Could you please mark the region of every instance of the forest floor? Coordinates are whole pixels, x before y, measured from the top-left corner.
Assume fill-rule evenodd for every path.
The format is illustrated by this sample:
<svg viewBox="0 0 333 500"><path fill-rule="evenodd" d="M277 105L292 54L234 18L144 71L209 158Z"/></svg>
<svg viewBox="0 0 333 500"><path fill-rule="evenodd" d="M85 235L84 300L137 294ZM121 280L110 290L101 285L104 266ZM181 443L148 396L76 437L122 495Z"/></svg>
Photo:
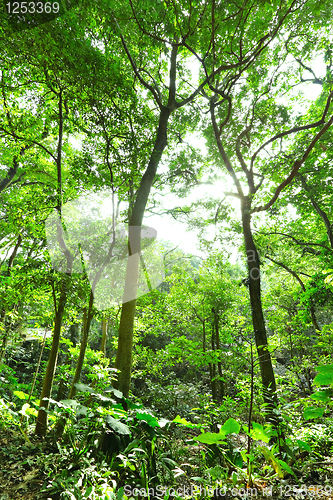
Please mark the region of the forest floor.
<svg viewBox="0 0 333 500"><path fill-rule="evenodd" d="M25 439L21 433L11 430L7 428L0 440L0 500L34 500L41 498L40 493L44 482L46 478L44 467L42 465L42 459L45 454L50 452L45 449L45 444L39 437L29 437L29 442Z"/></svg>
<svg viewBox="0 0 333 500"><path fill-rule="evenodd" d="M0 500L59 500L59 495L49 495L40 492L48 477L52 477L52 471L60 473L56 466L59 456L58 449L47 439L43 439L36 436L25 437L16 428L12 429L7 428L0 439ZM224 495L218 497L214 496L214 500L221 499L247 500L257 498L263 498L270 499L285 498L289 500L309 499L316 500L333 500L333 465L328 457L328 463L321 462L310 467L302 476L298 477L298 485L293 477L282 480L279 486L273 488L273 494L269 493L270 488L268 484L264 492L259 488L255 488L248 496L241 495L242 489L239 489L240 495L230 486ZM326 486L326 492L322 489ZM193 499L198 497L194 494ZM332 486L330 491L328 485Z"/></svg>

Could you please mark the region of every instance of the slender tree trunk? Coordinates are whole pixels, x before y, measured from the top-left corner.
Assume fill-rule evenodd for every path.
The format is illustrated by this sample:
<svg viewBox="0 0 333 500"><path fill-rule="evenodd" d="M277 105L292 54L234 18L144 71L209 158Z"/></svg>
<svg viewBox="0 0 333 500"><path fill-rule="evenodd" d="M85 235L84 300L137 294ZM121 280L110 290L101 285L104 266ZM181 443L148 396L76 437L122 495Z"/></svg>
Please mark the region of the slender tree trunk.
<svg viewBox="0 0 333 500"><path fill-rule="evenodd" d="M242 200L241 210L242 214L242 221L245 247L247 258L249 291L255 340L259 361L261 376L264 392L264 401L267 405L267 419L275 423L276 419L273 412L274 407L277 403L276 386L275 378L270 353L268 349L268 344L265 324L262 307L261 295L260 262L258 253L253 239L251 227L250 212L249 213L250 205L246 201Z"/></svg>
<svg viewBox="0 0 333 500"><path fill-rule="evenodd" d="M167 143L167 128L168 122L171 112L171 108L163 106L161 110L157 135L153 151L147 168L142 178L138 191L129 222L129 231L131 231L131 227L141 228L143 218L150 191L154 180L160 159ZM129 393L131 374L133 339L133 329L136 304L136 299L122 303L119 331L118 344L115 366L119 371L118 376L117 387L126 398ZM133 259L128 259L124 292L124 297L135 294L138 284L138 279L140 258L141 236L140 230L137 230L135 237L131 241L129 247L129 255ZM138 258L133 258L136 253Z"/></svg>
<svg viewBox="0 0 333 500"><path fill-rule="evenodd" d="M212 379L214 379L214 374L213 365L210 361L208 364L209 368L210 379L210 383L212 394L212 398L214 402L216 399L216 381ZM205 324L205 320L203 320L203 351L205 354L206 350L206 337Z"/></svg>
<svg viewBox="0 0 333 500"><path fill-rule="evenodd" d="M81 342L79 355L74 376L72 381L71 388L69 392L68 399L74 399L76 392L76 388L75 384L79 382L85 357L85 353L87 345L91 322L93 317L93 310L92 312L93 300L94 300L92 290L90 294L88 314L85 308L83 312L82 334L82 338ZM56 435L58 439L63 433L65 427L66 419L61 417L57 423L56 428Z"/></svg>
<svg viewBox="0 0 333 500"><path fill-rule="evenodd" d="M4 306L1 311L0 318L0 335L2 342L2 344L0 350L0 363L1 365L2 361L5 357L6 350L8 339L8 334L6 330L6 310Z"/></svg>
<svg viewBox="0 0 333 500"><path fill-rule="evenodd" d="M81 343L79 356L75 372L70 391L68 398L73 399L76 393L76 389L75 384L79 382L83 366L88 339L91 323L93 316L93 304L94 298L91 290L90 295L88 313L84 310L83 325L83 335Z"/></svg>
<svg viewBox="0 0 333 500"><path fill-rule="evenodd" d="M61 378L56 398L56 401L60 401L65 398L67 389L65 378ZM71 325L70 329L71 335L70 334L70 339L73 344L74 348L75 347L77 343L77 339L78 325L76 322L75 324ZM69 364L71 360L71 355L69 350L68 349L66 356L66 358L64 364L65 365Z"/></svg>
<svg viewBox="0 0 333 500"><path fill-rule="evenodd" d="M221 364L220 358L218 362L219 390L219 402L220 404L225 395L225 386L223 378L222 362ZM220 356L220 347L219 326L219 316L217 311L213 309L214 315L215 334L216 342L216 348L218 352L218 356Z"/></svg>
<svg viewBox="0 0 333 500"><path fill-rule="evenodd" d="M216 382L216 366L215 362L212 362L211 378L212 394L212 398L215 403L218 403L217 380ZM211 343L212 351L215 352L215 332L214 323L213 321L212 328L212 332Z"/></svg>
<svg viewBox="0 0 333 500"><path fill-rule="evenodd" d="M216 384L214 387L213 376L213 372L212 363L210 362L208 363L210 378L210 383L212 394L212 399L216 398ZM206 350L206 329L205 324L206 326L206 320L204 319L201 320L202 319L198 316L200 320L202 321L203 329L203 351L205 354Z"/></svg>
<svg viewBox="0 0 333 500"><path fill-rule="evenodd" d="M63 280L61 286L61 290L56 313L55 318L54 331L52 343L42 390L40 401L40 408L37 415L36 434L43 436L45 436L47 429L47 415L46 410L48 409L49 403L48 399L43 398L50 398L51 394L53 381L55 372L59 346L62 322L67 298L67 281L68 277L66 276Z"/></svg>
<svg viewBox="0 0 333 500"><path fill-rule="evenodd" d="M57 209L60 219L57 228L58 241L61 249L66 257L67 265L66 273L61 282L60 289L60 295L57 307L55 302L55 318L54 331L52 343L40 400L40 408L37 417L36 428L35 433L45 437L47 430L47 415L46 411L49 405L48 399L51 395L53 381L56 368L61 332L63 317L67 300L67 292L68 282L72 270L73 258L63 239L61 221L62 197L62 155L63 133L64 122L63 111L63 94L62 89L59 89L58 97L59 125L57 151L56 163L57 171Z"/></svg>

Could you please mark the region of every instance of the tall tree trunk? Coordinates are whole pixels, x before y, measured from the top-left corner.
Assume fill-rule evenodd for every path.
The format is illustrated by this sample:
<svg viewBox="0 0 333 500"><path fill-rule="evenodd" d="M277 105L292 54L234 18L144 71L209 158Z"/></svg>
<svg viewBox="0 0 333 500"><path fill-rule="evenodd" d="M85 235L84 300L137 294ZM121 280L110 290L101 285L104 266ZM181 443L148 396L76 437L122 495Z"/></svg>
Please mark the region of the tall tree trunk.
<svg viewBox="0 0 333 500"><path fill-rule="evenodd" d="M56 399L56 401L60 401L65 398L67 390L67 385L65 379L66 378L61 378L59 385L57 394ZM77 341L78 327L78 323L76 323L70 326L70 339L73 344L73 347L76 347ZM71 355L69 350L68 349L64 363L65 366L69 364L71 360Z"/></svg>
<svg viewBox="0 0 333 500"><path fill-rule="evenodd" d="M218 404L218 393L217 389L216 370L216 365L214 361L212 362L211 377L212 397L213 401ZM213 353L215 353L215 325L213 321L212 328L211 345Z"/></svg>
<svg viewBox="0 0 333 500"><path fill-rule="evenodd" d="M94 300L93 293L91 290L90 294L88 312L84 309L83 322L83 334L81 343L79 356L69 395L68 398L73 399L76 393L76 389L75 384L79 382L83 366L88 339L91 323L93 316L93 304Z"/></svg>
<svg viewBox="0 0 333 500"><path fill-rule="evenodd" d="M38 412L35 433L41 436L45 436L47 429L47 415L46 410L48 409L49 403L48 399L51 395L53 381L56 367L61 331L62 322L66 303L67 301L67 281L68 277L65 276L61 284L61 290L56 313L55 318L54 330L51 348L50 352L40 400L40 408Z"/></svg>
<svg viewBox="0 0 333 500"><path fill-rule="evenodd" d="M214 386L213 375L213 369L212 364L210 361L208 364L209 368L210 379L210 383L212 394L212 398L214 402L216 399L216 383ZM206 353L206 322L205 318L200 318L200 316L196 313L198 318L202 321L203 329L203 353Z"/></svg>
<svg viewBox="0 0 333 500"><path fill-rule="evenodd" d="M268 349L268 344L265 324L262 307L261 294L260 263L259 256L252 235L250 215L250 206L246 196L241 205L242 221L245 247L247 258L249 291L252 315L252 319L262 381L264 392L263 394L264 400L267 405L267 419L276 424L276 418L273 412L274 407L277 403L276 386L275 378L270 353Z"/></svg>
<svg viewBox="0 0 333 500"><path fill-rule="evenodd" d="M58 240L60 247L64 253L67 263L66 275L62 279L60 287L60 295L57 307L54 294L55 318L54 331L51 348L42 390L40 401L40 408L37 417L36 428L35 433L44 437L47 431L47 415L46 411L48 407L49 403L48 399L51 395L53 381L56 368L61 331L63 317L67 300L67 289L69 277L71 273L73 261L73 257L64 242L62 232L61 220L62 198L62 155L63 133L63 96L61 88L57 94L58 100L59 126L56 163L57 171L57 209L60 219L59 223L57 223L57 230Z"/></svg>
<svg viewBox="0 0 333 500"><path fill-rule="evenodd" d="M221 364L220 358L218 361L218 367L219 385L218 383L219 389L219 402L220 404L225 395L225 386L223 378L222 362ZM214 318L215 332L216 344L216 348L218 352L218 358L220 355L220 347L219 326L219 316L218 312L214 309L213 308Z"/></svg>
<svg viewBox="0 0 333 500"><path fill-rule="evenodd" d="M87 314L86 307L83 312L82 335L80 350L75 372L69 393L68 399L74 399L76 392L76 388L75 384L79 382L85 357L85 353L87 345L91 322L93 317L93 312L92 308L94 300L92 290L90 293L88 312ZM63 433L65 426L66 420L63 416L58 421L56 427L56 435L58 439Z"/></svg>
<svg viewBox="0 0 333 500"><path fill-rule="evenodd" d="M138 284L139 265L140 261L141 235L140 229L149 195L163 151L167 143L167 124L172 110L168 107L162 106L154 148L147 168L142 178L138 191L129 222L129 233L132 227L138 227L137 231L133 232L134 236L131 240L129 246L129 256L133 256L137 253L137 258L129 258L127 263L126 278L124 290L124 297L135 294ZM126 398L129 393L131 374L133 339L133 329L136 304L136 298L122 304L119 330L118 345L115 366L119 371L118 376L117 387Z"/></svg>

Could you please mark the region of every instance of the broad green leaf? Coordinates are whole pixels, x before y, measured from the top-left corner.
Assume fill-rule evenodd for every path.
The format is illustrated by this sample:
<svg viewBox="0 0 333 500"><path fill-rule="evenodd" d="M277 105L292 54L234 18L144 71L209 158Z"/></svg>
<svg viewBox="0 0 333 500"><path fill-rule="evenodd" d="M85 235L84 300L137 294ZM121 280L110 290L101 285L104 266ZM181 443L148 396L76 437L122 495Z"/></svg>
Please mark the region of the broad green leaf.
<svg viewBox="0 0 333 500"><path fill-rule="evenodd" d="M201 425L199 424L194 424L190 422L188 422L185 418L181 418L178 414L172 422L183 425L186 427L191 428L201 428Z"/></svg>
<svg viewBox="0 0 333 500"><path fill-rule="evenodd" d="M235 419L231 418L229 418L223 425L221 428L220 432L222 433L222 431L225 435L233 433L238 434L240 430L240 425Z"/></svg>
<svg viewBox="0 0 333 500"><path fill-rule="evenodd" d="M116 434L125 435L130 435L131 433L129 427L125 424L121 422L109 415L108 416L107 414L106 421L109 426Z"/></svg>
<svg viewBox="0 0 333 500"><path fill-rule="evenodd" d="M203 434L193 439L204 444L216 444L220 442L225 438L225 434L223 433L214 433L208 432Z"/></svg>
<svg viewBox="0 0 333 500"><path fill-rule="evenodd" d="M161 419L159 419L158 422L160 427L165 427L165 425L167 425L170 421L170 420L163 418Z"/></svg>
<svg viewBox="0 0 333 500"><path fill-rule="evenodd" d="M105 392L111 392L115 395L114 396L120 399L123 397L123 393L120 391L116 389L111 386L110 386L105 389Z"/></svg>
<svg viewBox="0 0 333 500"><path fill-rule="evenodd" d="M266 442L264 443L268 443L270 438L270 437L264 429L262 425L254 422L252 422L252 427L254 428L250 431L250 435L252 439L256 440L260 440Z"/></svg>
<svg viewBox="0 0 333 500"><path fill-rule="evenodd" d="M21 391L14 391L14 395L20 399L25 400L29 398L29 395Z"/></svg>
<svg viewBox="0 0 333 500"><path fill-rule="evenodd" d="M76 383L74 384L77 390L81 392L85 392L94 393L94 390L89 386L85 384L80 383Z"/></svg>
<svg viewBox="0 0 333 500"><path fill-rule="evenodd" d="M138 412L136 413L136 417L138 420L142 420L145 421L152 427L160 427L158 419L153 415L147 412Z"/></svg>
<svg viewBox="0 0 333 500"><path fill-rule="evenodd" d="M79 406L79 405L78 401L72 399L69 399L65 400L61 400L60 403L62 403L64 407L75 408Z"/></svg>
<svg viewBox="0 0 333 500"><path fill-rule="evenodd" d="M301 440L297 440L297 443L300 449L300 450L304 450L310 452L311 452L311 447L305 442Z"/></svg>
<svg viewBox="0 0 333 500"><path fill-rule="evenodd" d="M329 373L323 374L324 373L320 373L318 374L317 374L313 381L315 385L324 386L333 384L333 374L327 374Z"/></svg>
<svg viewBox="0 0 333 500"><path fill-rule="evenodd" d="M330 365L321 365L315 368L319 372L319 374L317 374L314 380L314 384L317 385L329 385L333 384L333 366L332 364Z"/></svg>
<svg viewBox="0 0 333 500"><path fill-rule="evenodd" d="M23 415L27 415L27 411L30 407L29 403L25 403L22 408L19 412L20 413Z"/></svg>
<svg viewBox="0 0 333 500"><path fill-rule="evenodd" d="M304 410L304 418L305 420L309 420L315 418L322 417L324 413L324 408L319 408L309 407Z"/></svg>
<svg viewBox="0 0 333 500"><path fill-rule="evenodd" d="M319 365L319 366L315 368L318 372L326 375L333 375L333 364L329 365Z"/></svg>
<svg viewBox="0 0 333 500"><path fill-rule="evenodd" d="M316 392L310 396L313 400L322 402L326 402L331 400L333 396L333 392L332 389L329 389L325 390Z"/></svg>

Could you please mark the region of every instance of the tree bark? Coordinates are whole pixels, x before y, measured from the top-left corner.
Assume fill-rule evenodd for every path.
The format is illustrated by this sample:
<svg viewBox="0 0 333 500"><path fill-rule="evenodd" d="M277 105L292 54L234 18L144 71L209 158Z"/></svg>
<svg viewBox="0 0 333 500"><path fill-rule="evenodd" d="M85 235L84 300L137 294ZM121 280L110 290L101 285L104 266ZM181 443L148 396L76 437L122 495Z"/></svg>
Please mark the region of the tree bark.
<svg viewBox="0 0 333 500"><path fill-rule="evenodd" d="M47 429L47 411L49 404L48 398L50 398L54 376L55 372L59 346L63 316L67 299L67 275L63 280L61 286L61 290L56 313L55 318L54 330L52 344L50 352L40 400L40 407L38 412L35 433L41 436L45 436Z"/></svg>
<svg viewBox="0 0 333 500"><path fill-rule="evenodd" d="M262 307L261 296L260 261L256 246L253 239L251 227L250 204L247 197L244 197L241 204L242 222L245 247L247 258L249 291L253 326L262 382L264 391L263 393L264 401L267 405L267 419L275 423L276 419L273 412L274 407L277 403L276 388L276 383L270 353L268 349L268 344L265 324Z"/></svg>
<svg viewBox="0 0 333 500"><path fill-rule="evenodd" d="M51 348L42 390L40 401L40 408L37 417L36 427L35 431L37 435L45 436L47 431L47 411L51 394L56 367L61 331L63 317L67 300L67 292L68 282L72 270L73 258L66 246L62 236L61 222L57 226L59 242L61 248L66 256L67 266L67 271L61 282L60 289L60 295L58 305L55 304L55 318L54 331ZM62 155L63 133L63 108L62 90L60 90L58 95L59 125L56 162L58 183L57 188L57 210L61 221L62 196Z"/></svg>
<svg viewBox="0 0 333 500"><path fill-rule="evenodd" d="M83 312L82 337L79 355L73 379L69 393L68 399L74 399L76 392L76 388L75 384L79 382L85 357L85 353L87 345L91 322L93 317L93 313L92 309L94 298L91 290L90 295L88 313L85 308ZM65 427L66 419L62 417L57 423L56 428L56 435L58 439L63 433Z"/></svg>
<svg viewBox="0 0 333 500"><path fill-rule="evenodd" d="M216 384L214 385L213 377L214 379L213 372L212 363L208 362L210 378L210 384L212 392L212 398L214 402L216 399ZM202 321L203 329L203 353L206 353L206 326L205 328L206 321L203 317L203 320L197 313L197 317Z"/></svg>
<svg viewBox="0 0 333 500"><path fill-rule="evenodd" d="M147 168L142 178L138 191L129 222L129 232L133 226L141 228L143 218L150 191L153 183L161 156L167 144L167 127L169 118L171 114L171 108L163 106L161 110L156 138L153 151ZM136 302L136 298L122 304L120 323L119 327L118 348L116 358L115 366L119 371L118 375L117 388L123 393L124 397L128 397L130 385L132 359L133 337L133 330ZM138 258L134 259L128 259L124 292L124 298L130 293L136 292L138 284L139 265L140 261L141 234L140 230L137 230L129 245L129 256L133 256L137 254Z"/></svg>
<svg viewBox="0 0 333 500"><path fill-rule="evenodd" d="M220 358L218 361L218 365L219 387L219 402L220 404L225 395L225 386L223 378L222 362L221 364ZM220 347L219 326L219 316L218 312L214 309L213 310L214 316L215 334L216 344L216 348L218 352L218 358L220 355Z"/></svg>
<svg viewBox="0 0 333 500"><path fill-rule="evenodd" d="M212 398L215 403L218 403L218 393L217 389L216 370L216 365L214 361L211 364L211 380L212 394ZM211 342L211 346L213 354L214 353L216 349L215 340L215 325L214 321L213 321L211 329L212 329Z"/></svg>
<svg viewBox="0 0 333 500"><path fill-rule="evenodd" d="M73 399L76 393L76 389L75 384L79 382L83 366L88 339L91 323L93 316L93 304L94 298L91 290L90 295L88 313L84 310L83 321L83 333L78 360L75 372L70 391L68 398Z"/></svg>

